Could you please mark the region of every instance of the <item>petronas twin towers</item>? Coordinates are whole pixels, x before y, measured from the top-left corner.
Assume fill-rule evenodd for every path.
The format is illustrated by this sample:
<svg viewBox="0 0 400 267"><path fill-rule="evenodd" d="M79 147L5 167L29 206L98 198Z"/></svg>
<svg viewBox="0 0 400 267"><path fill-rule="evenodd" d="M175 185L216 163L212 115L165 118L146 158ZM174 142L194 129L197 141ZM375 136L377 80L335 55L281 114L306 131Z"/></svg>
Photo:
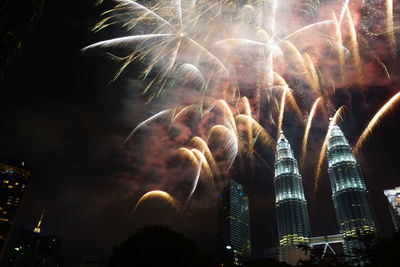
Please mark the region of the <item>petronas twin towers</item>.
<svg viewBox="0 0 400 267"><path fill-rule="evenodd" d="M337 126L332 126L327 152L328 166L328 172L330 180L333 200L340 232L345 240L344 245L344 251L346 255L352 255L354 249L360 249L364 245L357 239L360 235L372 233L376 232L376 224L372 209L368 192L358 164L353 154L348 142L340 128Z"/></svg>
<svg viewBox="0 0 400 267"><path fill-rule="evenodd" d="M345 254L351 256L354 249L360 249L363 245L357 238L360 234L376 232L376 226L367 189L359 167L347 140L338 126L331 126L327 152L328 170L331 186L333 201L340 232L344 239L343 245ZM276 199L275 203L279 236L280 252L280 260L294 264L305 254L298 249L299 245L310 245L311 233L306 198L305 200L302 180L294 154L287 139L281 131L277 144L275 158L275 173L274 182Z"/></svg>
<svg viewBox="0 0 400 267"><path fill-rule="evenodd" d="M281 131L277 144L277 148L275 156L275 176L274 180L276 200L275 203L279 237L280 253L280 260L292 263L298 258L296 254L296 247L301 244L308 244L311 233L307 205L304 194L302 179L300 175L295 157L288 141Z"/></svg>

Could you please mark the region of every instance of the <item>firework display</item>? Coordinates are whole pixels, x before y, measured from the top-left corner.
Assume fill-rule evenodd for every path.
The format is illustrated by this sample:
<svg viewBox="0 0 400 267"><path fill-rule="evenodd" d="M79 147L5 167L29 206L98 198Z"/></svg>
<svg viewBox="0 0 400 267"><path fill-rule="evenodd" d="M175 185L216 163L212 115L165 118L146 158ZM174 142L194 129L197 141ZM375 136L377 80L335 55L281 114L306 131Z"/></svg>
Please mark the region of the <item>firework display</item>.
<svg viewBox="0 0 400 267"><path fill-rule="evenodd" d="M153 0L145 1L115 0L116 4L114 8L104 13L101 21L94 28L95 32L112 26L121 31L121 37L98 42L85 47L84 51L102 51L112 59L119 68L113 79L117 78L133 64L140 72L137 78L143 79L146 84L142 92L148 101L168 99L171 108L162 110L142 122L129 134L124 143L134 140L134 136L137 131L157 121L165 121L171 130L177 122L186 123L192 134L182 143L176 144L176 149L186 168L191 169L192 183L184 201L189 202L200 183L213 192L217 189L220 181L234 168L245 168L249 171L254 168L254 162L261 159L260 151L274 153L277 138L282 129L289 126L297 127L303 134L300 156L300 167L303 168L312 155L306 155L310 146L317 146L320 153L315 165L314 192L317 192L331 129L340 121L344 112L352 112L352 104L338 101L337 94L363 93L372 87L391 87L387 93L390 99L372 118L356 143L354 151L359 152L378 124L379 120L399 101L400 94L390 86L395 79L397 59L396 24L396 12L392 0L383 0L378 4L373 1L354 1L304 0L300 1L252 0ZM325 139L312 144L308 140L313 134L313 126L317 122L325 127ZM168 193L157 192L146 195L138 202L137 206L151 195L162 196L168 202L176 202Z"/></svg>

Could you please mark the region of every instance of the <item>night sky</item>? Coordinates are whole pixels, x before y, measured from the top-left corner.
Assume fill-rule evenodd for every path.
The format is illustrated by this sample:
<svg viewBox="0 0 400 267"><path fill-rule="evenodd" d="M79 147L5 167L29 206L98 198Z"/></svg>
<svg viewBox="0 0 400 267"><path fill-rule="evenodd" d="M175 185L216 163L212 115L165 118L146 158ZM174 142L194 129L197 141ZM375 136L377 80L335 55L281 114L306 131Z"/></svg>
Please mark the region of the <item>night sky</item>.
<svg viewBox="0 0 400 267"><path fill-rule="evenodd" d="M0 126L0 158L24 161L32 170L32 177L20 211L18 226L33 229L42 209L47 209L42 233L60 235L63 239L62 254L68 262L83 256L93 255L107 257L113 245L134 233L140 222L132 214L133 207L141 195L149 190L160 189L179 194L178 183L170 177L163 179L163 171L171 168L171 162L161 162L169 154L156 145L165 141L161 136L149 136L147 132L139 133L127 146L119 148L125 138L138 123L161 110L165 104L156 100L153 104L145 104L146 99L139 94L146 83L135 79L136 66L130 67L116 82L109 84L117 67L108 59L91 53L82 53L80 49L94 42L118 36L118 32L108 31L93 33L90 29L99 19L100 13L112 6L109 2L95 8L92 0L78 1L65 1L61 4L55 1L47 1L44 12L31 37L24 45L22 52L1 85ZM400 148L400 106L381 121L380 125L365 145L358 158L369 189L381 231L388 234L394 231L383 190L400 186L399 176ZM244 175L238 178L250 194L252 227L252 232L256 253L261 256L263 248L273 247L278 238L274 212L273 173L259 161L255 177L246 182ZM335 100L336 105L347 104L348 109L340 126L352 145L374 113L393 95L400 90L397 80L398 74L393 66L392 82L371 87L362 92L351 94L338 91ZM310 151L306 168L302 173L308 202L313 236L337 233L337 225L332 203L325 162L320 189L314 197L311 193L314 167L319 151ZM178 228L197 241L207 251L215 246L216 217L208 215L210 210L215 213L215 205L209 203L203 204L198 196L194 202L192 211ZM296 130L296 126L288 122L283 126L298 158L302 133ZM321 125L315 124L310 142L321 142L327 122L321 119ZM186 133L183 127L175 138L183 138ZM266 160L271 164L271 154L265 153Z"/></svg>

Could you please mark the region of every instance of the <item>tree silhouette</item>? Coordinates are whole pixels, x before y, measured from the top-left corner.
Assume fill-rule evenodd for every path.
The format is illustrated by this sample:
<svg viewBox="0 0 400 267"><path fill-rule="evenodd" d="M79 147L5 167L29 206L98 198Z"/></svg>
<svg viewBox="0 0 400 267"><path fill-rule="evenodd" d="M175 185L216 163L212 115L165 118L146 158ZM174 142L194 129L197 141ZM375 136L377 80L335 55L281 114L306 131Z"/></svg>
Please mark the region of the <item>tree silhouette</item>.
<svg viewBox="0 0 400 267"><path fill-rule="evenodd" d="M370 263L365 266L378 267L391 267L399 265L400 239L400 233L398 232L393 235L388 237L381 237L377 239L372 243L371 248L363 252L367 257Z"/></svg>
<svg viewBox="0 0 400 267"><path fill-rule="evenodd" d="M243 267L290 267L290 265L286 263L277 261L278 260L270 259L261 259L257 260L249 262L245 262L243 265Z"/></svg>
<svg viewBox="0 0 400 267"><path fill-rule="evenodd" d="M147 226L138 230L136 234L128 238L114 247L110 262L110 266L115 267L130 267L134 266L147 267L174 266L178 267L181 266L203 266L210 266L207 260L203 255L194 241L185 237L181 234L174 231L166 227L160 226Z"/></svg>

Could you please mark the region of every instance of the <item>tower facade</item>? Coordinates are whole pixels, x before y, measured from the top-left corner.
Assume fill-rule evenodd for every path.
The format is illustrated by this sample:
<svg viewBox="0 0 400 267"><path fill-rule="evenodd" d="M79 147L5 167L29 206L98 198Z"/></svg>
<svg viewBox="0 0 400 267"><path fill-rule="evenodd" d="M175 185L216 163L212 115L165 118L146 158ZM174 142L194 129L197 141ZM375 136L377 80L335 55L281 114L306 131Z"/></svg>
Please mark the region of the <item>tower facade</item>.
<svg viewBox="0 0 400 267"><path fill-rule="evenodd" d="M23 267L27 266L36 267L62 267L64 262L62 257L59 256L59 251L61 247L62 239L56 235L41 235L41 228L44 217L44 211L43 211L37 224L33 231L26 229L21 229L14 238L15 240L13 244L9 247L6 259L4 262L5 266L10 267Z"/></svg>
<svg viewBox="0 0 400 267"><path fill-rule="evenodd" d="M242 185L233 180L230 180L228 185L222 192L219 198L220 202L220 205L218 213L219 221L219 246L225 262L233 263L237 263L251 258L251 246L250 223L249 200L243 189Z"/></svg>
<svg viewBox="0 0 400 267"><path fill-rule="evenodd" d="M297 163L290 145L282 131L277 143L274 168L275 172L274 182L276 199L275 202L280 248L280 260L285 261L291 264L295 264L304 256L304 252L297 247L300 245L309 245L311 233L306 198L305 200L302 178L299 172Z"/></svg>
<svg viewBox="0 0 400 267"><path fill-rule="evenodd" d="M328 164L328 172L330 180L333 201L340 232L343 236L344 240L343 246L346 255L352 255L355 249L363 249L363 243L356 239L361 235L366 234L376 233L376 225L368 192L359 166L353 154L349 144L343 133L339 127L336 125L330 127L330 134L328 142L327 156Z"/></svg>
<svg viewBox="0 0 400 267"><path fill-rule="evenodd" d="M384 190L384 193L388 200L389 204L389 208L394 225L396 232L400 232L400 187L395 187L397 188L386 190Z"/></svg>
<svg viewBox="0 0 400 267"><path fill-rule="evenodd" d="M21 200L26 188L30 174L30 171L21 166L16 167L11 165L5 164L0 163L0 245L1 255L3 254L7 239L11 228L14 223Z"/></svg>

